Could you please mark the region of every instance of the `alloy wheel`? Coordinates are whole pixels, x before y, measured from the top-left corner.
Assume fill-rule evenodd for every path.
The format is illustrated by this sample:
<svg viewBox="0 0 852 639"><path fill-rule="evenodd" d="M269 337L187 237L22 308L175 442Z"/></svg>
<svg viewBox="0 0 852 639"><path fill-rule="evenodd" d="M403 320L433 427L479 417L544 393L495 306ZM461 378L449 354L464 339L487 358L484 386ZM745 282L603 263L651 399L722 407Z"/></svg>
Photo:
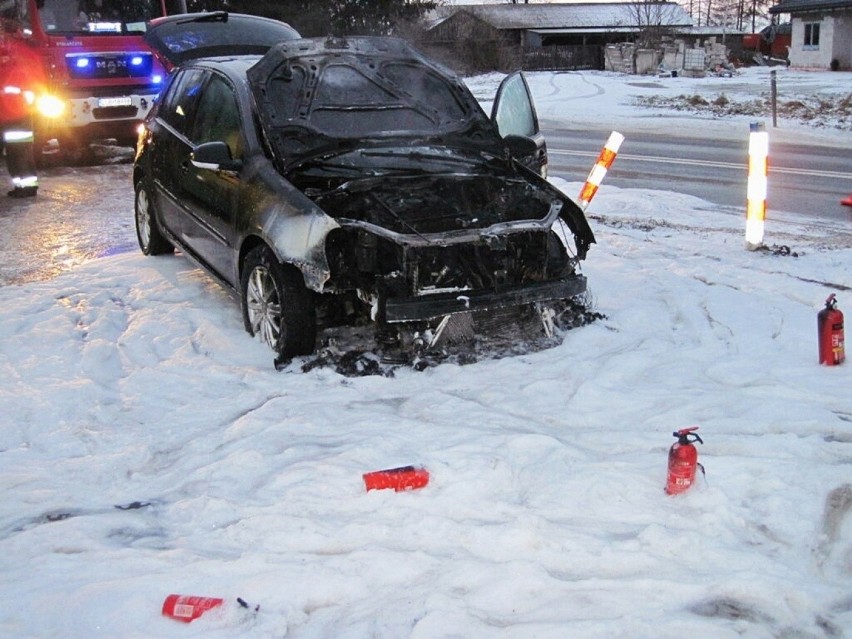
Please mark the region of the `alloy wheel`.
<svg viewBox="0 0 852 639"><path fill-rule="evenodd" d="M249 276L246 291L246 307L251 330L254 335L260 335L262 341L274 349L278 342L281 330L282 312L281 295L269 270L265 266L259 265L254 268Z"/></svg>
<svg viewBox="0 0 852 639"><path fill-rule="evenodd" d="M140 242L144 250L150 246L151 236L151 218L150 209L147 191L144 189L140 189L137 195L136 208L136 224Z"/></svg>

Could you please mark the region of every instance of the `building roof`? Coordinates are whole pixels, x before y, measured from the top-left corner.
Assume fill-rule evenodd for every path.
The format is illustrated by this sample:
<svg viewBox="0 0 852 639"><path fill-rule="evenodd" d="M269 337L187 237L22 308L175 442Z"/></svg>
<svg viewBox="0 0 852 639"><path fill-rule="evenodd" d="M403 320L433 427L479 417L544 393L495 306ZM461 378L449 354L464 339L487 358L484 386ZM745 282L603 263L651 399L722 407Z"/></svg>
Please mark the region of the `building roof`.
<svg viewBox="0 0 852 639"><path fill-rule="evenodd" d="M810 11L833 9L852 8L852 0L782 0L779 4L770 8L769 12L773 14L790 13L798 13Z"/></svg>
<svg viewBox="0 0 852 639"><path fill-rule="evenodd" d="M568 3L467 5L455 7L453 13L466 12L498 29L505 30L577 29L636 26L641 23L659 24L667 26L692 26L692 19L681 6L674 2L649 3L641 2L615 2L611 3Z"/></svg>

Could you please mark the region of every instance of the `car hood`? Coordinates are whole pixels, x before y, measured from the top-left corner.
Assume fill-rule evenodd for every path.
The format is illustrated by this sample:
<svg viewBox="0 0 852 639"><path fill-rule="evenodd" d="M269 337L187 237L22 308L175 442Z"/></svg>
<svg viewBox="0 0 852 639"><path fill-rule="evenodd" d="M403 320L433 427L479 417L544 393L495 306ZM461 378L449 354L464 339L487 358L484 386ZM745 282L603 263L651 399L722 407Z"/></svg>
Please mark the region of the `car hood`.
<svg viewBox="0 0 852 639"><path fill-rule="evenodd" d="M274 152L280 170L286 171L308 159L328 152L375 145L387 146L390 139L403 146L460 135L467 137L467 144L477 144L499 154L503 146L495 128L460 78L424 57L404 41L395 38L358 37L345 39L305 39L279 43L248 71L248 79L264 134Z"/></svg>

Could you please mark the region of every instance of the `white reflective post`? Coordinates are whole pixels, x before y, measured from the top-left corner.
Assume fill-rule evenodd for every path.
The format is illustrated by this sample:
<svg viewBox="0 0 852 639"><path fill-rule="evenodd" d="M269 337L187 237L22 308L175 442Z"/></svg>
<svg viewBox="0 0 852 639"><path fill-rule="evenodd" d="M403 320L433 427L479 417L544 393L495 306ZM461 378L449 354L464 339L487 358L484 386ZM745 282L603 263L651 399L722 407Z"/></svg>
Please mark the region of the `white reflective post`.
<svg viewBox="0 0 852 639"><path fill-rule="evenodd" d="M766 207L768 163L768 134L765 130L763 123L751 123L750 128L749 151L749 168L747 190L746 249L755 250L763 246L764 226Z"/></svg>

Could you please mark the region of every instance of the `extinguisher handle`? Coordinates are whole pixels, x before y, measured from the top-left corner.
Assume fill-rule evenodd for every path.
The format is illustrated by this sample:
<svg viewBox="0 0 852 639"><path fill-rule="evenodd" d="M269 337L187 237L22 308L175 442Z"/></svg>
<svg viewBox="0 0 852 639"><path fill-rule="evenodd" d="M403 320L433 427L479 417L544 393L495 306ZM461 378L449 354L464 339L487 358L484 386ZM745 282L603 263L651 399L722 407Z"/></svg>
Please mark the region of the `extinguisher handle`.
<svg viewBox="0 0 852 639"><path fill-rule="evenodd" d="M686 428L673 432L673 437L682 437L696 430L698 430L699 426L695 426Z"/></svg>
<svg viewBox="0 0 852 639"><path fill-rule="evenodd" d="M672 433L674 437L678 438L680 444L687 444L696 442L703 444L703 441L699 435L693 431L699 428L697 426L675 431Z"/></svg>

